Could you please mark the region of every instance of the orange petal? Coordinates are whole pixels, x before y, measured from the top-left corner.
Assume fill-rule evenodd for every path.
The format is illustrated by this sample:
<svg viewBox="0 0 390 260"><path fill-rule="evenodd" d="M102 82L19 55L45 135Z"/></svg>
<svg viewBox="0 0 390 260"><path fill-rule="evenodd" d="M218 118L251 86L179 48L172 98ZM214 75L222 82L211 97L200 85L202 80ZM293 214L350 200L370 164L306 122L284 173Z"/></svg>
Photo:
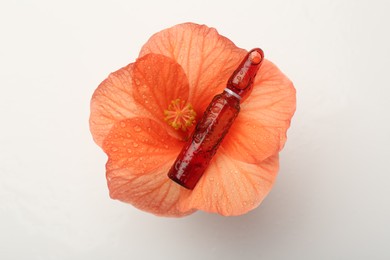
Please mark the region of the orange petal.
<svg viewBox="0 0 390 260"><path fill-rule="evenodd" d="M176 61L183 69L188 79L190 87L190 100L199 115L201 115L214 95L222 91L225 87L228 79L240 62L242 58L246 55L246 51L235 46L233 42L218 33L214 28L210 28L204 25L199 25L191 23L184 23L164 30L152 36L149 40L143 47L140 53L140 57L150 53L162 54Z"/></svg>
<svg viewBox="0 0 390 260"><path fill-rule="evenodd" d="M100 146L102 146L103 141L106 136L115 122L127 118L135 116L139 110L132 96L132 85L131 78L132 64L131 64L115 72L110 74L108 78L101 83L94 93L91 101L90 128L95 142Z"/></svg>
<svg viewBox="0 0 390 260"><path fill-rule="evenodd" d="M156 54L148 54L138 59L134 65L134 68L132 76L135 86L133 90L135 100L142 106L148 110L151 114L155 116L156 120L164 120L164 110L167 109L172 100L177 99L188 101L189 86L187 78L182 68L173 60L162 55Z"/></svg>
<svg viewBox="0 0 390 260"><path fill-rule="evenodd" d="M181 216L193 213L192 209L181 211L178 206L179 201L189 195L190 192L171 181L166 175L176 156L179 151L180 147L177 140L167 134L158 122L152 120L147 118L136 118L122 120L114 125L103 144L103 149L108 155L109 159L106 166L107 172L107 179L111 197L131 204L138 208L158 215L169 216Z"/></svg>
<svg viewBox="0 0 390 260"><path fill-rule="evenodd" d="M190 196L184 199L181 204L182 210L189 210L193 208L199 209L208 212L218 213L225 216L241 215L257 207L269 192L274 182L278 169L278 154L274 155L257 165L253 164L249 164L241 161L233 160L226 154L225 150L219 150L212 163L193 191Z"/></svg>
<svg viewBox="0 0 390 260"><path fill-rule="evenodd" d="M222 145L230 157L249 163L258 163L278 152L282 149L286 140L286 132L290 125L290 121L295 111L296 103L295 90L291 81L273 64L269 61L265 60L256 78L251 95L242 103L240 113L225 139Z"/></svg>

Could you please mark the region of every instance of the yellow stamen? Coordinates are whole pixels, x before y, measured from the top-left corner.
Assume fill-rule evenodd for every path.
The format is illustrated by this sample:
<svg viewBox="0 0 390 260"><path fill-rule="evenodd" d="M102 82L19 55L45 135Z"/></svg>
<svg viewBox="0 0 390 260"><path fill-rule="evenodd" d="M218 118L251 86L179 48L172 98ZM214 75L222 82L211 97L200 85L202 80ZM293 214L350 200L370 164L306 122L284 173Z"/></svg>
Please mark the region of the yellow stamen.
<svg viewBox="0 0 390 260"><path fill-rule="evenodd" d="M196 113L193 108L191 104L179 99L174 99L176 100L172 100L167 110L164 110L165 121L176 130L180 129L183 131L187 131L190 126L192 126L195 121L196 115Z"/></svg>

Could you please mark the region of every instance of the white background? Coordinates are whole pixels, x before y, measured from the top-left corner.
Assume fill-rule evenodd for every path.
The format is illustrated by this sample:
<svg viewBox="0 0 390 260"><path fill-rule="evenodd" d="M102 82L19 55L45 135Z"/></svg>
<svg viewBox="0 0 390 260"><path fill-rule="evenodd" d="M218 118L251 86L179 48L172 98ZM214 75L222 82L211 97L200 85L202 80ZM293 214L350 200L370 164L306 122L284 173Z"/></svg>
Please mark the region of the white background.
<svg viewBox="0 0 390 260"><path fill-rule="evenodd" d="M281 259L390 259L390 137L390 83L390 15L389 1L213 1L209 0L179 1L88 1L1 1L0 5L0 255L0 259ZM293 119L287 144L281 156L281 168L275 187L260 207L244 216L227 218L200 212L182 219L159 218L109 198L105 178L106 155L93 142L88 128L89 102L94 89L111 72L135 60L141 47L153 33L188 20L216 28L240 47L248 49L259 46L294 82L297 90L297 111Z"/></svg>

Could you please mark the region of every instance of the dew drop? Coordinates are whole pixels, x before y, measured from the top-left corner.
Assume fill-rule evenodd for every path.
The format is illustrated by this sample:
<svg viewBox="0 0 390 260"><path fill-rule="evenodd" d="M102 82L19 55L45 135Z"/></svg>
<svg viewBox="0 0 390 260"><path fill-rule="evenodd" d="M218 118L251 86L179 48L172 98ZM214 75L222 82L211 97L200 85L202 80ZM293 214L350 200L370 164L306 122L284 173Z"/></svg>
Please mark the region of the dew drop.
<svg viewBox="0 0 390 260"><path fill-rule="evenodd" d="M120 121L120 125L122 128L126 127L126 123L122 121L121 123Z"/></svg>
<svg viewBox="0 0 390 260"><path fill-rule="evenodd" d="M137 148L139 145L138 143L134 142L133 145L133 147Z"/></svg>
<svg viewBox="0 0 390 260"><path fill-rule="evenodd" d="M110 149L114 152L118 151L118 148L114 147L113 147Z"/></svg>
<svg viewBox="0 0 390 260"><path fill-rule="evenodd" d="M135 79L135 82L138 87L140 85L140 81L137 79Z"/></svg>
<svg viewBox="0 0 390 260"><path fill-rule="evenodd" d="M132 153L132 151L129 147L127 150L128 153Z"/></svg>
<svg viewBox="0 0 390 260"><path fill-rule="evenodd" d="M140 132L142 130L140 126L138 125L137 125L133 127L134 131L136 132Z"/></svg>

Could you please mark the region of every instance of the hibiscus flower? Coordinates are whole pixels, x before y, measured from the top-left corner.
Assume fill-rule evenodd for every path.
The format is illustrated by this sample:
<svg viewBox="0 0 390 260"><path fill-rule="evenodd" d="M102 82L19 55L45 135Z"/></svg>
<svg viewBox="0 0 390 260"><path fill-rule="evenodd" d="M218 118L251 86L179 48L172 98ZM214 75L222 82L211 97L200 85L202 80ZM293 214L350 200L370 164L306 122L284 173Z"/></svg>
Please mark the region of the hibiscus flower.
<svg viewBox="0 0 390 260"><path fill-rule="evenodd" d="M152 36L143 47L137 60L113 73L101 83L94 93L91 102L90 128L95 141L109 157L106 166L106 175L111 198L131 204L140 209L157 215L178 217L190 214L197 210L216 213L227 216L243 214L257 207L272 188L279 167L278 154L283 147L286 140L286 133L295 110L295 90L290 80L270 61L264 60L255 80L252 93L241 105L241 111L195 189L191 191L182 187L168 178L167 174L174 161L213 97L223 91L230 76L247 53L233 44L229 39L218 34L215 29L191 23L184 23L162 31Z"/></svg>

